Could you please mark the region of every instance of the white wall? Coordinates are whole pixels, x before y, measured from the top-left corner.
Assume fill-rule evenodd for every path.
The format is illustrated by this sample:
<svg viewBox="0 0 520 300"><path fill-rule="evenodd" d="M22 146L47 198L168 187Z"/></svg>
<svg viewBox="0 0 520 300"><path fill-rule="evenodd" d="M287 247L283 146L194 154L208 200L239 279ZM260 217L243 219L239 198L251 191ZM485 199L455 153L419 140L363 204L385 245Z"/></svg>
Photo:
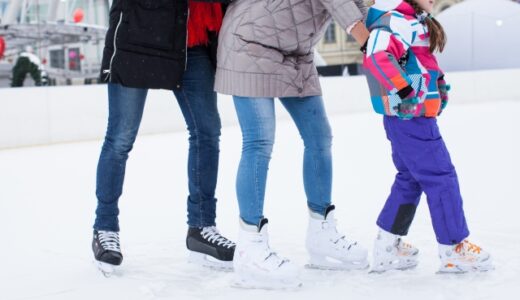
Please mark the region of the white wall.
<svg viewBox="0 0 520 300"><path fill-rule="evenodd" d="M96 139L102 139L105 133L108 110L105 84L86 86L15 88L0 89L0 149L5 148ZM452 84L451 103L465 103L510 100L520 101L520 89L516 87L520 73L520 69L511 70L453 73L447 75L448 81ZM363 112L372 111L367 85L364 76L354 77L329 77L321 79L328 114ZM172 92L155 90L149 92L140 133L145 134L184 130L186 126ZM219 107L223 125L236 125L237 121L230 96L219 95ZM278 118L288 118L287 113L278 105Z"/></svg>

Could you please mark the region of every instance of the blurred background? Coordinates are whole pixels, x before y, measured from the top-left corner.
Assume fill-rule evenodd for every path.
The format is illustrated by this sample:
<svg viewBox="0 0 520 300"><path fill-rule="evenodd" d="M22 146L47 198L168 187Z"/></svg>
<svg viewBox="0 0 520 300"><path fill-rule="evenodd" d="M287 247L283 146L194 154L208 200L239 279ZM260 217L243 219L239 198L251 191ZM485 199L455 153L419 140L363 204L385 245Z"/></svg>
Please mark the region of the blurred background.
<svg viewBox="0 0 520 300"><path fill-rule="evenodd" d="M0 87L44 85L77 85L98 83L98 77L111 0L0 0ZM434 15L441 21L447 32L449 39L449 45L444 53L440 55L441 64L446 71L458 71L520 67L520 39L516 38L520 27L520 0L437 0ZM355 41L332 21L317 49L317 61L320 73L325 76L342 76L357 75L361 73L360 63L362 58Z"/></svg>
<svg viewBox="0 0 520 300"><path fill-rule="evenodd" d="M4 57L0 61L0 87L42 85L70 85L96 83L101 61L104 39L108 24L108 12L112 1L106 0L0 0L0 46L0 57Z"/></svg>

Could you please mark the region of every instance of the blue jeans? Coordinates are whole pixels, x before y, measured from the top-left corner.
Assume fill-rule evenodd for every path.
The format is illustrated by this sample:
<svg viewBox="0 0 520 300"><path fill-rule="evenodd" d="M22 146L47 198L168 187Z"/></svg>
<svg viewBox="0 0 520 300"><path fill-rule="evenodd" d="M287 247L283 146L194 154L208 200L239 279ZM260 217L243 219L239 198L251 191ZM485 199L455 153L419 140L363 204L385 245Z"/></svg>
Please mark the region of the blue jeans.
<svg viewBox="0 0 520 300"><path fill-rule="evenodd" d="M275 111L273 98L251 98L234 96L234 104L242 131L243 141L242 153L236 181L236 189L240 212L240 216L244 222L257 226L263 217L263 208L267 174L275 137ZM312 211L323 215L331 202L332 169L331 148L332 138L331 131L321 96L313 96L301 98L280 98L281 102L290 114L298 129L304 144L303 177L308 206Z"/></svg>
<svg viewBox="0 0 520 300"><path fill-rule="evenodd" d="M180 88L173 91L182 111L189 133L189 147L188 168L189 194L187 202L188 210L188 225L194 227L215 226L216 206L215 192L217 179L219 156L219 143L221 124L217 106L217 99L216 94L213 90L215 71L206 49L202 47L196 47L188 50L188 56L187 69L183 76ZM118 200L122 193L126 162L137 135L141 121L148 89L129 88L118 84L108 83L109 113L108 126L97 169L97 179L96 194L98 201L94 229L101 230L119 231L118 214L119 216Z"/></svg>

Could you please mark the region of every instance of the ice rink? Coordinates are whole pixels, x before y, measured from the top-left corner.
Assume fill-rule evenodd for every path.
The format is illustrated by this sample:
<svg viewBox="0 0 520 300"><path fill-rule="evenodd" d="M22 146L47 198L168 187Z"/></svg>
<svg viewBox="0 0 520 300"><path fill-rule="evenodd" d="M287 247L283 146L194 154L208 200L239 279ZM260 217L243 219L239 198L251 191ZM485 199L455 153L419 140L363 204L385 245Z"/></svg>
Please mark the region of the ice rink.
<svg viewBox="0 0 520 300"><path fill-rule="evenodd" d="M450 299L465 300L514 298L519 294L520 254L520 195L520 99L479 104L451 104L438 122L458 172L472 241L490 251L494 258L496 270L488 273L457 275L435 275L438 265L437 248L426 203L422 202L407 239L420 249L420 265L414 270L376 275L363 271L349 272L308 270L303 268L307 258L304 244L307 216L302 176L303 145L290 119L278 123L275 147L269 173L265 212L270 222L271 247L300 265L304 286L298 291L239 290L229 286L234 275L187 264L185 244L187 183L186 178L187 132L139 136L128 162L124 192L120 202L122 247L125 258L119 272L110 278L103 277L92 264L91 243L95 204L95 171L102 140L95 141L0 150L0 224L2 240L0 244L0 300L45 299L81 300L86 299L311 299ZM375 220L387 196L395 173L380 116L368 113L330 115L334 136L333 150L334 168L333 201L337 208L336 216L341 230L371 250L376 231ZM235 176L241 148L240 129L234 126L222 128L221 159L218 188L218 228L229 238L236 239L238 228L238 212L235 193Z"/></svg>

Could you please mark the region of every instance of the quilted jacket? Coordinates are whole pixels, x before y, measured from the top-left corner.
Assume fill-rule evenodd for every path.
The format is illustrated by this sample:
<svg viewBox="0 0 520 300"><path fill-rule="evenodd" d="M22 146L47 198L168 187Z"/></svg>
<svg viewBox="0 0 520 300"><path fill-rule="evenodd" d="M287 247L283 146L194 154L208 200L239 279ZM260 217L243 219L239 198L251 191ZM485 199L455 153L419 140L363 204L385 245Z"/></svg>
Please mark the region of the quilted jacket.
<svg viewBox="0 0 520 300"><path fill-rule="evenodd" d="M215 90L220 93L246 97L300 97L321 95L321 90L313 57L313 48L319 42L332 18L344 29L365 18L367 9L363 0L235 0L228 6L219 37L219 46L217 56L217 70Z"/></svg>
<svg viewBox="0 0 520 300"><path fill-rule="evenodd" d="M418 117L436 117L446 104L447 98L441 97L439 87L446 87L443 73L439 66L435 57L429 50L429 35L427 27L424 23L425 16L418 16L410 4L401 0L379 0L370 8L367 19L367 26L371 31L367 46L367 53L364 59L364 66L367 70L367 78L370 89L373 108L378 113L391 116L397 116L405 118ZM414 99L410 104L405 102L409 99Z"/></svg>

